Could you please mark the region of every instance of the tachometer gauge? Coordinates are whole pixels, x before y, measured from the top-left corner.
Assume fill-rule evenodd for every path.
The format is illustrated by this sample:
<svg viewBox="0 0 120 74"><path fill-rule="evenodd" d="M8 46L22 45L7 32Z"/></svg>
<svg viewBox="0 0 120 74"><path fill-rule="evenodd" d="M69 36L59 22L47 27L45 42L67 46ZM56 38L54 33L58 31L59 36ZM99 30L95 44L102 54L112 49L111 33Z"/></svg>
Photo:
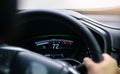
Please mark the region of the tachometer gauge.
<svg viewBox="0 0 120 74"><path fill-rule="evenodd" d="M72 46L73 42L72 40L60 39L50 39L46 40L43 40L35 42L35 44L38 48L39 46L39 49L57 49L55 50L60 49L72 49L71 44Z"/></svg>

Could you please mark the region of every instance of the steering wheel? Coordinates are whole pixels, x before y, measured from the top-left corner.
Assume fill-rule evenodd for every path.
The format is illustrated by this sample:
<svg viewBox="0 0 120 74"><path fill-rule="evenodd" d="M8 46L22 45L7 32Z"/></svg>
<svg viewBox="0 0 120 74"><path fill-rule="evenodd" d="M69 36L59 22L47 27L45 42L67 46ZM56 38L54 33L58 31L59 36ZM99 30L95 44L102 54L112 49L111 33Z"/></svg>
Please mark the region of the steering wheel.
<svg viewBox="0 0 120 74"><path fill-rule="evenodd" d="M22 28L26 27L26 26L21 24L34 20L36 20L36 19L40 21L51 19L58 20L66 23L68 23L63 25L68 28L82 38L85 43L89 46L89 48L92 52L92 57L93 55L92 59L96 62L100 62L102 58L101 53L102 55L101 49L97 41L89 29L83 24L75 18L63 12L60 12L60 10L37 10L33 11L22 11L17 14L19 15L17 19L17 23L16 27L18 27L15 29ZM18 39L24 35L26 34L19 34L17 37ZM48 74L52 73L53 74L54 74L54 72L51 72L49 73ZM26 33L30 30L28 30L24 33ZM22 54L22 57L24 57L23 55L25 54ZM19 31L17 32L21 32L21 30ZM43 59L41 60L45 60L47 59ZM31 27L35 28L32 26L31 26ZM20 19L20 23L19 21ZM23 30L25 29L21 29ZM30 58L29 56L28 58ZM82 67L84 67L83 65ZM53 69L55 69L54 67Z"/></svg>

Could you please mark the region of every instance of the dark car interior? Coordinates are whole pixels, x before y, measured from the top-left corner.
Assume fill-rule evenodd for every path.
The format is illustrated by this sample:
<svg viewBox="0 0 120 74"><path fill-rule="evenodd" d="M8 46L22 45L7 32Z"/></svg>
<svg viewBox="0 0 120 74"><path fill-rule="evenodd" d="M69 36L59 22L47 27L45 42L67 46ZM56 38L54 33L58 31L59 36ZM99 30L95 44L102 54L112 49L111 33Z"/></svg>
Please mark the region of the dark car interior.
<svg viewBox="0 0 120 74"><path fill-rule="evenodd" d="M28 10L17 10L16 8L17 2L14 0L5 0L0 2L1 7L0 5L1 10L0 15L1 19L0 28L0 43L1 41L0 50L0 74L87 74L87 71L84 65L83 60L85 57L89 57L93 59L93 61L98 62L102 61L102 53L107 53L113 57L117 62L119 66L120 64L120 32L120 19L119 21L120 16L106 15L100 15L92 13L83 13L84 11L73 10L67 9L50 9Z"/></svg>

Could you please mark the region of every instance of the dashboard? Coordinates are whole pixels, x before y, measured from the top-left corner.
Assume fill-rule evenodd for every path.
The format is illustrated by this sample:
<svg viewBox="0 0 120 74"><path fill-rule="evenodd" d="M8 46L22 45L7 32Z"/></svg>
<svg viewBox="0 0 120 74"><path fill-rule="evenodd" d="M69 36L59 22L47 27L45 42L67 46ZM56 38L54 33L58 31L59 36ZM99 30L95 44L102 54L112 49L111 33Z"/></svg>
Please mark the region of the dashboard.
<svg viewBox="0 0 120 74"><path fill-rule="evenodd" d="M30 50L31 51L36 52L43 55L54 59L58 59L66 61L73 65L77 65L82 63L84 57L96 57L92 54L94 53L92 49L90 48L91 44L88 39L90 37L85 37L81 30L79 32L76 27L72 26L73 22L69 21L68 23L66 20L66 19L56 16L51 16L47 14L43 13L41 14L43 15L39 16L39 13L35 14L29 14L25 12L34 12L32 11L21 11L17 13L18 17L16 20L20 20L16 22L17 25L15 26L13 34L15 36L11 35L12 41L11 39L10 45L22 47ZM113 38L111 34L112 31L115 31L115 29L108 30L111 29L107 27L100 25L103 24L99 22L91 19L77 12L70 10L58 10L61 12L65 14L66 15L68 15L79 21L79 23L87 27L94 36L98 43L102 52L103 53L107 53L111 55L120 62L118 60L119 54L115 52L117 52L119 48L119 42L117 45L118 48L114 48L114 46L112 45L114 41L112 38ZM120 31L118 30L117 29L117 33L120 34ZM113 36L116 37L117 34ZM71 27L68 26L71 25ZM114 53L115 55L115 56L113 55Z"/></svg>

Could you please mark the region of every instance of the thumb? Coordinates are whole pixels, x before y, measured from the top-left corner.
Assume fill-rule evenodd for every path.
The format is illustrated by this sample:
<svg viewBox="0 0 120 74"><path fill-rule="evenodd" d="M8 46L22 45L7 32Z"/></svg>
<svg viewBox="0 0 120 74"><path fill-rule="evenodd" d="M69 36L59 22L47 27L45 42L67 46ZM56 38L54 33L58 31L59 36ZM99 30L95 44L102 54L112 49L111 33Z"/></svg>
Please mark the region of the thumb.
<svg viewBox="0 0 120 74"><path fill-rule="evenodd" d="M96 63L93 61L92 60L92 59L85 57L87 58L83 58L85 59L83 60L85 65L87 68L88 69L93 69L91 68L95 67Z"/></svg>

